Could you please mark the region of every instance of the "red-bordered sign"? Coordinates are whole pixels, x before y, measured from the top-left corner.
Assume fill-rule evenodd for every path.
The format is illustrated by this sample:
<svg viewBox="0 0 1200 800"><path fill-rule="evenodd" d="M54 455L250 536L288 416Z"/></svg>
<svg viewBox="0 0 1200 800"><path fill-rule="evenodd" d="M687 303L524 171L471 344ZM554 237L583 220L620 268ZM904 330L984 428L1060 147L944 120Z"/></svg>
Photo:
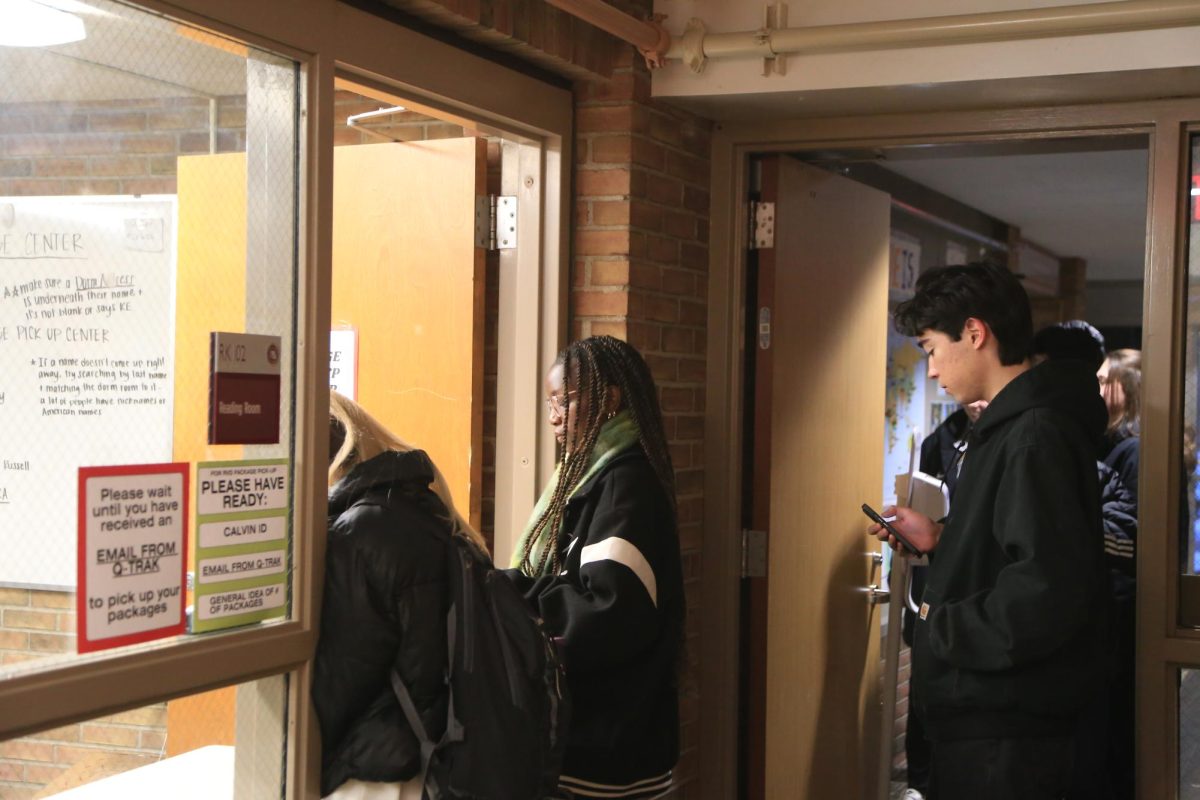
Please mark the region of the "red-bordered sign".
<svg viewBox="0 0 1200 800"><path fill-rule="evenodd" d="M82 653L135 644L185 632L189 463L160 464L78 468L77 650Z"/></svg>

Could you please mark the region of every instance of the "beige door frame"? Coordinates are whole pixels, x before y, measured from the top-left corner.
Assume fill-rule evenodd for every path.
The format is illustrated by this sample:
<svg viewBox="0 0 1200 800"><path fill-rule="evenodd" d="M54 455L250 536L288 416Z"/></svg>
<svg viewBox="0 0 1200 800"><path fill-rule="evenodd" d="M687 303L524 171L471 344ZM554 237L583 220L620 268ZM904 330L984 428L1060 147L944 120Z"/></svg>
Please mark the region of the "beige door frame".
<svg viewBox="0 0 1200 800"><path fill-rule="evenodd" d="M714 135L712 159L712 232L710 256L705 439L709 463L730 466L706 471L706 504L702 576L705 614L701 621L701 693L705 710L701 723L700 784L713 799L737 796L737 766L739 599L742 415L744 278L748 228L748 159L753 153L1142 133L1148 136L1150 150L1143 336L1143 413L1140 503L1137 706L1139 798L1175 798L1178 769L1177 669L1184 665L1200 665L1200 632L1177 625L1178 556L1171 532L1177 530L1180 461L1169 457L1181 435L1186 265L1182 241L1189 188L1184 173L1189 125L1200 122L1200 98L1027 109L825 118L760 123L724 122Z"/></svg>

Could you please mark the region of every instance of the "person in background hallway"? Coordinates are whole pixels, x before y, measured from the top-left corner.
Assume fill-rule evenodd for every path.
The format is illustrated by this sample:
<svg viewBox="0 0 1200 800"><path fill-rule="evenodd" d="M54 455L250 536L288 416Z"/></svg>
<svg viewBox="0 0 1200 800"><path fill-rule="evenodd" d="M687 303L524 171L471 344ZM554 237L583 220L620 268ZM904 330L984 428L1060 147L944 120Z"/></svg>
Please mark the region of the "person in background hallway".
<svg viewBox="0 0 1200 800"><path fill-rule="evenodd" d="M329 511L325 585L312 694L321 730L322 750L321 795L344 800L420 800L423 790L416 778L421 766L420 746L402 711L389 679L394 669L405 682L429 734L437 741L445 729L448 695L445 683L447 664L446 622L449 605L447 566L453 536L462 537L486 554L485 542L455 510L446 482L427 454L404 443L356 404L331 390L330 423Z"/></svg>
<svg viewBox="0 0 1200 800"><path fill-rule="evenodd" d="M573 342L562 354L562 383L547 380L552 423L561 418L564 447L555 477L538 502L516 551L516 569L508 571L553 635L560 638L572 703L572 716L560 786L570 797L649 798L668 790L679 751L678 676L684 623L684 598L676 516L673 470L653 380L641 355L627 343L604 335Z"/></svg>
<svg viewBox="0 0 1200 800"><path fill-rule="evenodd" d="M1109 420L1106 432L1106 444L1102 461L1118 473L1125 485L1136 490L1138 479L1140 428L1141 356L1140 351L1132 349L1121 349L1110 352L1097 372L1101 394L1108 410Z"/></svg>
<svg viewBox="0 0 1200 800"><path fill-rule="evenodd" d="M952 500L959 475L969 429L986 407L986 402L981 401L959 408L944 420L921 443L918 470L941 480ZM920 714L910 706L910 712L906 716L905 744L908 788L902 800L922 800L928 791L930 760L930 748ZM916 615L909 609L907 602L903 605L902 638L905 645L912 648ZM926 566L911 565L912 597L920 597L924 590Z"/></svg>
<svg viewBox="0 0 1200 800"><path fill-rule="evenodd" d="M1098 612L1106 592L1095 454L1103 433L1106 413L1095 389L1094 374L1083 364L1030 365L1028 358L1033 329L1028 299L1016 276L1000 266L979 264L927 270L918 281L914 297L895 309L896 329L916 338L928 356L928 372L961 404L989 401L971 433L950 513L942 524L908 508L885 509L897 528L932 557L914 635L912 693L932 744L929 800L1060 800L1070 783L1077 718L1104 678L1105 614ZM872 524L868 533L892 541L885 527Z"/></svg>
<svg viewBox="0 0 1200 800"><path fill-rule="evenodd" d="M1101 515L1103 527L1104 559L1109 577L1108 611L1111 623L1108 657L1109 683L1082 715L1077 735L1076 764L1069 800L1132 800L1134 791L1134 731L1135 547L1137 535L1137 487L1126 485L1118 473L1104 462L1096 461L1101 489ZM1035 335L1032 350L1034 362L1061 363L1062 358L1085 362L1091 369L1100 371L1105 360L1104 338L1094 327L1079 319L1046 327Z"/></svg>

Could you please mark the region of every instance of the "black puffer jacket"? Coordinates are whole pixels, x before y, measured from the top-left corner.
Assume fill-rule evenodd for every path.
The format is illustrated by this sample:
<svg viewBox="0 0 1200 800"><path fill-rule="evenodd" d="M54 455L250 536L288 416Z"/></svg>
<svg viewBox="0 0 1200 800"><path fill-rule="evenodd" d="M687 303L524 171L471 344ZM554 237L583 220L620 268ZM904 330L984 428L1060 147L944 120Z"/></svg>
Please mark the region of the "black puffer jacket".
<svg viewBox="0 0 1200 800"><path fill-rule="evenodd" d="M390 671L396 668L408 687L425 725L434 741L441 737L446 723L446 616L449 605L446 580L449 528L443 517L445 507L429 488L433 478L432 465L424 451L384 453L358 466L330 490L328 545L320 637L316 654L313 698L322 734L322 797L352 777L366 781L393 782L412 778L420 768L419 744L408 725L390 684Z"/></svg>

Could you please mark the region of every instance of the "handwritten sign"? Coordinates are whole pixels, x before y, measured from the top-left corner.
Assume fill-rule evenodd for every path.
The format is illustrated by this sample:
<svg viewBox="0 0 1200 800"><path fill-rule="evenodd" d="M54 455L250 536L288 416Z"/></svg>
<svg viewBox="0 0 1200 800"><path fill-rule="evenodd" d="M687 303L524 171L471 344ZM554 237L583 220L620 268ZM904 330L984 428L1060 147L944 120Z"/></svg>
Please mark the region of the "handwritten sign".
<svg viewBox="0 0 1200 800"><path fill-rule="evenodd" d="M194 569L195 605L191 630L201 632L241 625L286 615L286 579L288 564L288 513L290 502L289 463L284 459L226 462L206 462L197 465L197 544Z"/></svg>
<svg viewBox="0 0 1200 800"><path fill-rule="evenodd" d="M188 464L172 464L85 468L78 469L78 590L77 595L78 651L82 653L147 641L183 632L187 556Z"/></svg>
<svg viewBox="0 0 1200 800"><path fill-rule="evenodd" d="M172 456L176 198L172 197L67 197L0 198L0 431L0 543L0 581L74 589L76 578L71 504L52 502L52 487L72 485L81 465L158 463Z"/></svg>

